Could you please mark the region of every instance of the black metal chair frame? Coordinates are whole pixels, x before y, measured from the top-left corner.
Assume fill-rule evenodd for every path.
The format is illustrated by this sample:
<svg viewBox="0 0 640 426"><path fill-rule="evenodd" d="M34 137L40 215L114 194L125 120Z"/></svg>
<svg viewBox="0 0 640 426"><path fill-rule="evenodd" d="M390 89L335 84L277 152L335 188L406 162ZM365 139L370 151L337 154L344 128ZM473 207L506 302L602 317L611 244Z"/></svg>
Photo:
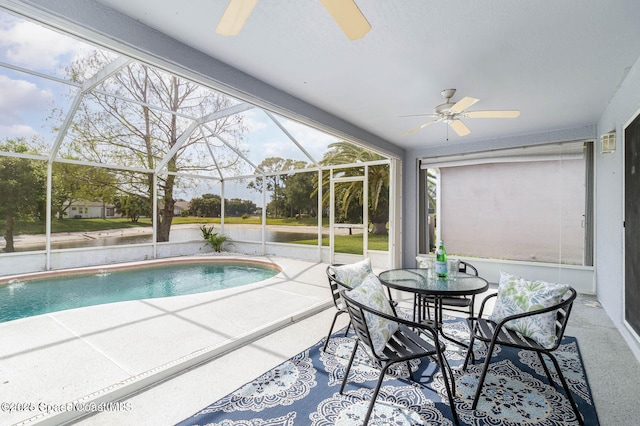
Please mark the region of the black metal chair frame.
<svg viewBox="0 0 640 426"><path fill-rule="evenodd" d="M328 279L334 305L337 310L335 314L328 334L323 349L325 353L338 316L344 313L348 313L343 301L340 296L340 291L345 290L349 290L350 288L336 279L332 267L339 266L341 265L331 265L326 268L326 272ZM350 322L345 332L345 336L347 335L351 326L351 322Z"/></svg>
<svg viewBox="0 0 640 426"><path fill-rule="evenodd" d="M339 392L342 394L360 342L368 347L377 364L382 368L364 420L363 425L367 425L375 404L376 399L388 369L393 365L399 363L406 363L410 379L414 380L409 362L410 360L428 357L435 361L441 369L449 402L452 412L455 425L459 424L454 402L455 388L455 382L453 373L443 353L447 346L438 340L438 332L433 324L420 324L400 318L394 315L388 315L373 309L348 297L343 290L341 293L350 316L356 335L356 341ZM398 329L391 338L380 355L374 350L369 328L366 321L365 312L385 318L398 324ZM422 335L426 336L430 341L423 339ZM391 308L393 304L389 301Z"/></svg>
<svg viewBox="0 0 640 426"><path fill-rule="evenodd" d="M495 345L502 345L536 352L551 386L556 387L542 355L546 354L552 361L565 393L580 424L584 424L581 416L556 359L552 352L559 348L569 317L573 303L577 295L575 289L571 288L559 304L535 311L509 316L498 323L490 320L481 318L487 301L497 296L497 293L492 294L483 299L478 317L471 317L467 319L470 332L470 341L463 368L466 372L469 359L474 363L473 356L473 346L476 339L481 341L488 345L487 353L479 380L472 407L476 410ZM505 323L512 320L538 315L556 311L556 344L550 348L546 348L534 341L514 331L504 327Z"/></svg>
<svg viewBox="0 0 640 426"><path fill-rule="evenodd" d="M468 296L457 296L445 297L441 299L439 317L442 318L442 311L443 309L456 312L467 313L471 318L474 314L475 295ZM414 321L415 319L415 309L422 309L422 318L431 318L430 309L430 305L435 305L435 296L414 294ZM459 272L472 274L478 277L478 271L474 266L464 261L460 261ZM426 317L425 314L425 307L426 309ZM468 308L463 310L462 308Z"/></svg>

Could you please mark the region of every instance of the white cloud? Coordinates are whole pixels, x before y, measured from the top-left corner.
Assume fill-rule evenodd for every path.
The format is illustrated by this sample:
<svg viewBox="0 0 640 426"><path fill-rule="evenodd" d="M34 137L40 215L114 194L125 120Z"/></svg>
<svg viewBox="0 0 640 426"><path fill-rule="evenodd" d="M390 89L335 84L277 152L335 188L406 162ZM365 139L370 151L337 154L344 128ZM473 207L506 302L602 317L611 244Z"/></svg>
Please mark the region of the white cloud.
<svg viewBox="0 0 640 426"><path fill-rule="evenodd" d="M262 114L259 115L252 111L251 110L243 114L243 123L247 128L249 132L255 132L266 129L267 125L266 120L269 119Z"/></svg>
<svg viewBox="0 0 640 426"><path fill-rule="evenodd" d="M40 88L35 84L24 80L14 80L4 75L0 75L0 93L3 93L0 97L0 124L11 125L22 122L21 113L39 111L46 111L50 108L53 95L49 90L44 90Z"/></svg>
<svg viewBox="0 0 640 426"><path fill-rule="evenodd" d="M26 139L36 136L38 132L30 126L26 125L16 124L18 125L12 125L6 126L0 125L0 135L2 135L2 138L15 138L22 137Z"/></svg>
<svg viewBox="0 0 640 426"><path fill-rule="evenodd" d="M3 54L9 62L28 68L52 72L58 70L81 51L86 51L89 46L75 39L48 29L30 22L4 15L0 21L0 48Z"/></svg>

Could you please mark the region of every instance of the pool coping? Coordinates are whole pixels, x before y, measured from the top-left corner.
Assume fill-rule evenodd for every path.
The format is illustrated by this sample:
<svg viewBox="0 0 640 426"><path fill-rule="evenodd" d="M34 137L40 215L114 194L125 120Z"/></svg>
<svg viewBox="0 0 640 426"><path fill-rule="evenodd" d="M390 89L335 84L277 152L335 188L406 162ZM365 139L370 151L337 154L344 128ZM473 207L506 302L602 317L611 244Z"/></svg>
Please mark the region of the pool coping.
<svg viewBox="0 0 640 426"><path fill-rule="evenodd" d="M225 254L214 256L209 255L195 256L189 256L158 259L121 263L56 270L34 272L0 277L0 286L8 284L14 280L29 281L40 279L65 277L65 276L88 275L104 272L113 272L144 268L156 265L195 264L228 262L235 263L247 263L270 267L278 270L278 273L282 272L282 268L278 265L272 262L253 258L245 258L240 255Z"/></svg>

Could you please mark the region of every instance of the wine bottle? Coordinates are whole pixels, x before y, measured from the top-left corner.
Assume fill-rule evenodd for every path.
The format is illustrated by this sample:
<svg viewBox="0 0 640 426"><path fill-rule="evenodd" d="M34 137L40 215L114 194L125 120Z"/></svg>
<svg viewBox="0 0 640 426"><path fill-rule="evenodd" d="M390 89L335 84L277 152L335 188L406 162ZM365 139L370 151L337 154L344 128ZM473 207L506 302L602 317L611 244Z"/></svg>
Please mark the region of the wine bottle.
<svg viewBox="0 0 640 426"><path fill-rule="evenodd" d="M442 240L440 240L439 246L436 252L435 272L438 277L443 278L447 277L447 257L445 248Z"/></svg>

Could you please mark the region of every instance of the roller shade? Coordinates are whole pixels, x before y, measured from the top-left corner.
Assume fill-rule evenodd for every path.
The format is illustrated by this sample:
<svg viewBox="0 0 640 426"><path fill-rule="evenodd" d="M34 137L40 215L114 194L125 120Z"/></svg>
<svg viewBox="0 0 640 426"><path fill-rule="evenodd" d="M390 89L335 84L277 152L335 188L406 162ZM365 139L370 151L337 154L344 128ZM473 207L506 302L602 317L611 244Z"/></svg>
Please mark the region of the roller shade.
<svg viewBox="0 0 640 426"><path fill-rule="evenodd" d="M420 164L420 169L451 167L482 164L499 163L525 162L540 161L556 161L580 159L584 158L584 142L567 142L569 143L538 145L532 146L479 152L421 159Z"/></svg>

